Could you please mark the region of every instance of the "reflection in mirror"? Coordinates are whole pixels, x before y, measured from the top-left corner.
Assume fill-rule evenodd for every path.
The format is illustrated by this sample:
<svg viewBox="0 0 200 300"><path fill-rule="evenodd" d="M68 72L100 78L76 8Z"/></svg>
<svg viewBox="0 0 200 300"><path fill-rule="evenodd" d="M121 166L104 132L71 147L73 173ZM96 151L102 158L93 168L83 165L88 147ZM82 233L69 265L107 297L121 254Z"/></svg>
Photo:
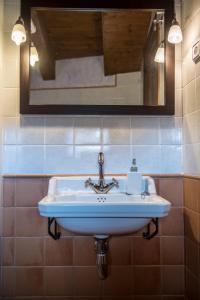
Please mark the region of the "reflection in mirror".
<svg viewBox="0 0 200 300"><path fill-rule="evenodd" d="M30 105L143 105L152 106L165 105L165 44L164 11L148 10L142 10L76 11L60 9L34 8L31 13L31 32L30 55L31 72L30 77Z"/></svg>

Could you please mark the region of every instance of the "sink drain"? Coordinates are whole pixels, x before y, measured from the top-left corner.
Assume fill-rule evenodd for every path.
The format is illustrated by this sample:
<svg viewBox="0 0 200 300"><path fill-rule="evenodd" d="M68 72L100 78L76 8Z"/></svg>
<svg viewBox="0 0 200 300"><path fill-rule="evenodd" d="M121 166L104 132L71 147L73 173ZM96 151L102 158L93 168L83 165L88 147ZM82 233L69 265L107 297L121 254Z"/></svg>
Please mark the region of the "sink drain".
<svg viewBox="0 0 200 300"><path fill-rule="evenodd" d="M97 237L95 237L95 250L97 255L96 260L97 269L99 277L102 280L106 279L108 274L107 254L108 250L108 237L101 238Z"/></svg>

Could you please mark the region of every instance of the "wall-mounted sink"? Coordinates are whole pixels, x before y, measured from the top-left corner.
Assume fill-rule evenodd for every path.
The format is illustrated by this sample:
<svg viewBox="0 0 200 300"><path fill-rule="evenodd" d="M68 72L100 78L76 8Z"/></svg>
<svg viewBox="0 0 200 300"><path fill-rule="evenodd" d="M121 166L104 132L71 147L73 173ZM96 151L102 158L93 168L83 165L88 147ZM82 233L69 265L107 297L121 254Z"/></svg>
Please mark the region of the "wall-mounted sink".
<svg viewBox="0 0 200 300"><path fill-rule="evenodd" d="M106 256L108 248L108 239L109 235L119 235L131 233L137 231L147 225L147 232L143 232L143 237L147 239L153 238L158 232L158 218L167 216L171 206L171 203L157 195L155 185L153 178L142 176L137 171L136 162L133 158L133 165L128 176L120 176L113 178L110 176L104 177L103 167L104 163L104 157L103 153L99 153L98 159L99 169L99 177L88 178L84 176L78 177L53 177L49 183L48 195L39 202L39 210L41 215L48 218L48 230L50 235L55 239L60 239L60 234L57 230L57 223L64 228L75 233L95 236L95 248L97 255L97 268L100 279L105 279L107 276L107 261ZM151 233L150 224L151 220L155 226L155 231ZM55 232L51 232L51 227L54 221L54 228Z"/></svg>
<svg viewBox="0 0 200 300"><path fill-rule="evenodd" d="M54 177L50 180L48 194L46 197L39 202L39 210L41 215L45 217L56 218L57 223L66 229L77 233L89 235L100 235L127 234L139 230L150 222L154 218L159 218L167 216L170 209L171 204L166 200L157 195L153 179L149 177L143 177L143 187L146 187L148 193L144 194L145 190L141 190L141 194L135 195L126 195L126 176L115 177L118 182L119 188L115 187L107 194L97 194L93 191L89 191L85 186L86 177L81 177ZM104 178L107 182L111 181L112 177L108 176ZM98 182L98 177L92 177L93 182Z"/></svg>

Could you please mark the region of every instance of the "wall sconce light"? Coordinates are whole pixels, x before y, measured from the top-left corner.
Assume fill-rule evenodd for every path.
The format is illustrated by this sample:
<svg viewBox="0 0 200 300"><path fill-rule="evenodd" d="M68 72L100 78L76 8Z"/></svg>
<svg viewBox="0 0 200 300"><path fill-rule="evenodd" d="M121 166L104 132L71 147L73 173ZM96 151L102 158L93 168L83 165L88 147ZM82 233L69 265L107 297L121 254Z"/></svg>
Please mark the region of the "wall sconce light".
<svg viewBox="0 0 200 300"><path fill-rule="evenodd" d="M32 44L30 48L30 64L33 68L35 66L36 62L40 61L39 60L38 52L37 51L36 47Z"/></svg>
<svg viewBox="0 0 200 300"><path fill-rule="evenodd" d="M164 63L165 61L165 48L164 41L162 41L158 49L157 50L154 60L155 62L160 63Z"/></svg>
<svg viewBox="0 0 200 300"><path fill-rule="evenodd" d="M182 31L180 25L176 19L176 18L175 16L173 20L168 35L168 41L173 44L177 44L182 42L183 38Z"/></svg>
<svg viewBox="0 0 200 300"><path fill-rule="evenodd" d="M24 22L22 18L20 17L19 17L14 26L12 31L11 38L16 44L18 46L22 43L26 42L26 31L24 26Z"/></svg>

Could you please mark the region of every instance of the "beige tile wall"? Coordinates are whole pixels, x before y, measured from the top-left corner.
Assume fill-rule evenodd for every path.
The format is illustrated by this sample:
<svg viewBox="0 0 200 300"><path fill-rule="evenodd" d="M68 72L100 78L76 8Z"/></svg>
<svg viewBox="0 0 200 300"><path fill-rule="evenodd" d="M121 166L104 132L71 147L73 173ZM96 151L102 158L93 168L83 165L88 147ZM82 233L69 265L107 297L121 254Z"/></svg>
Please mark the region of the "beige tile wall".
<svg viewBox="0 0 200 300"><path fill-rule="evenodd" d="M3 89L3 67L2 69L3 63L3 21L4 13L3 15L4 7L4 1L2 0L0 0L0 175L2 174L2 107ZM1 175L0 178L0 207L1 205ZM1 221L1 216L0 219Z"/></svg>
<svg viewBox="0 0 200 300"><path fill-rule="evenodd" d="M183 136L183 142L184 146L183 149L184 171L185 173L194 174L200 174L200 132L199 128L200 120L200 61L196 65L192 59L192 47L200 38L200 0L184 0L183 3L183 28L184 38L182 55L183 57L183 77L182 81L183 87L183 113L184 117Z"/></svg>
<svg viewBox="0 0 200 300"><path fill-rule="evenodd" d="M186 267L185 271L186 299L191 300L195 300L200 298L200 275L199 271L200 257L200 206L199 202L200 194L200 182L199 178L184 178L184 207L185 205L184 214L185 236L185 267Z"/></svg>
<svg viewBox="0 0 200 300"><path fill-rule="evenodd" d="M2 190L2 112L0 107L0 247L1 247L3 226L3 216ZM2 0L0 0L0 106L1 108L2 99L3 87L2 80L3 70L2 72L3 54L3 17L4 5L4 1ZM0 264L0 282L1 280L1 262ZM0 261L1 259L1 250L0 252Z"/></svg>

